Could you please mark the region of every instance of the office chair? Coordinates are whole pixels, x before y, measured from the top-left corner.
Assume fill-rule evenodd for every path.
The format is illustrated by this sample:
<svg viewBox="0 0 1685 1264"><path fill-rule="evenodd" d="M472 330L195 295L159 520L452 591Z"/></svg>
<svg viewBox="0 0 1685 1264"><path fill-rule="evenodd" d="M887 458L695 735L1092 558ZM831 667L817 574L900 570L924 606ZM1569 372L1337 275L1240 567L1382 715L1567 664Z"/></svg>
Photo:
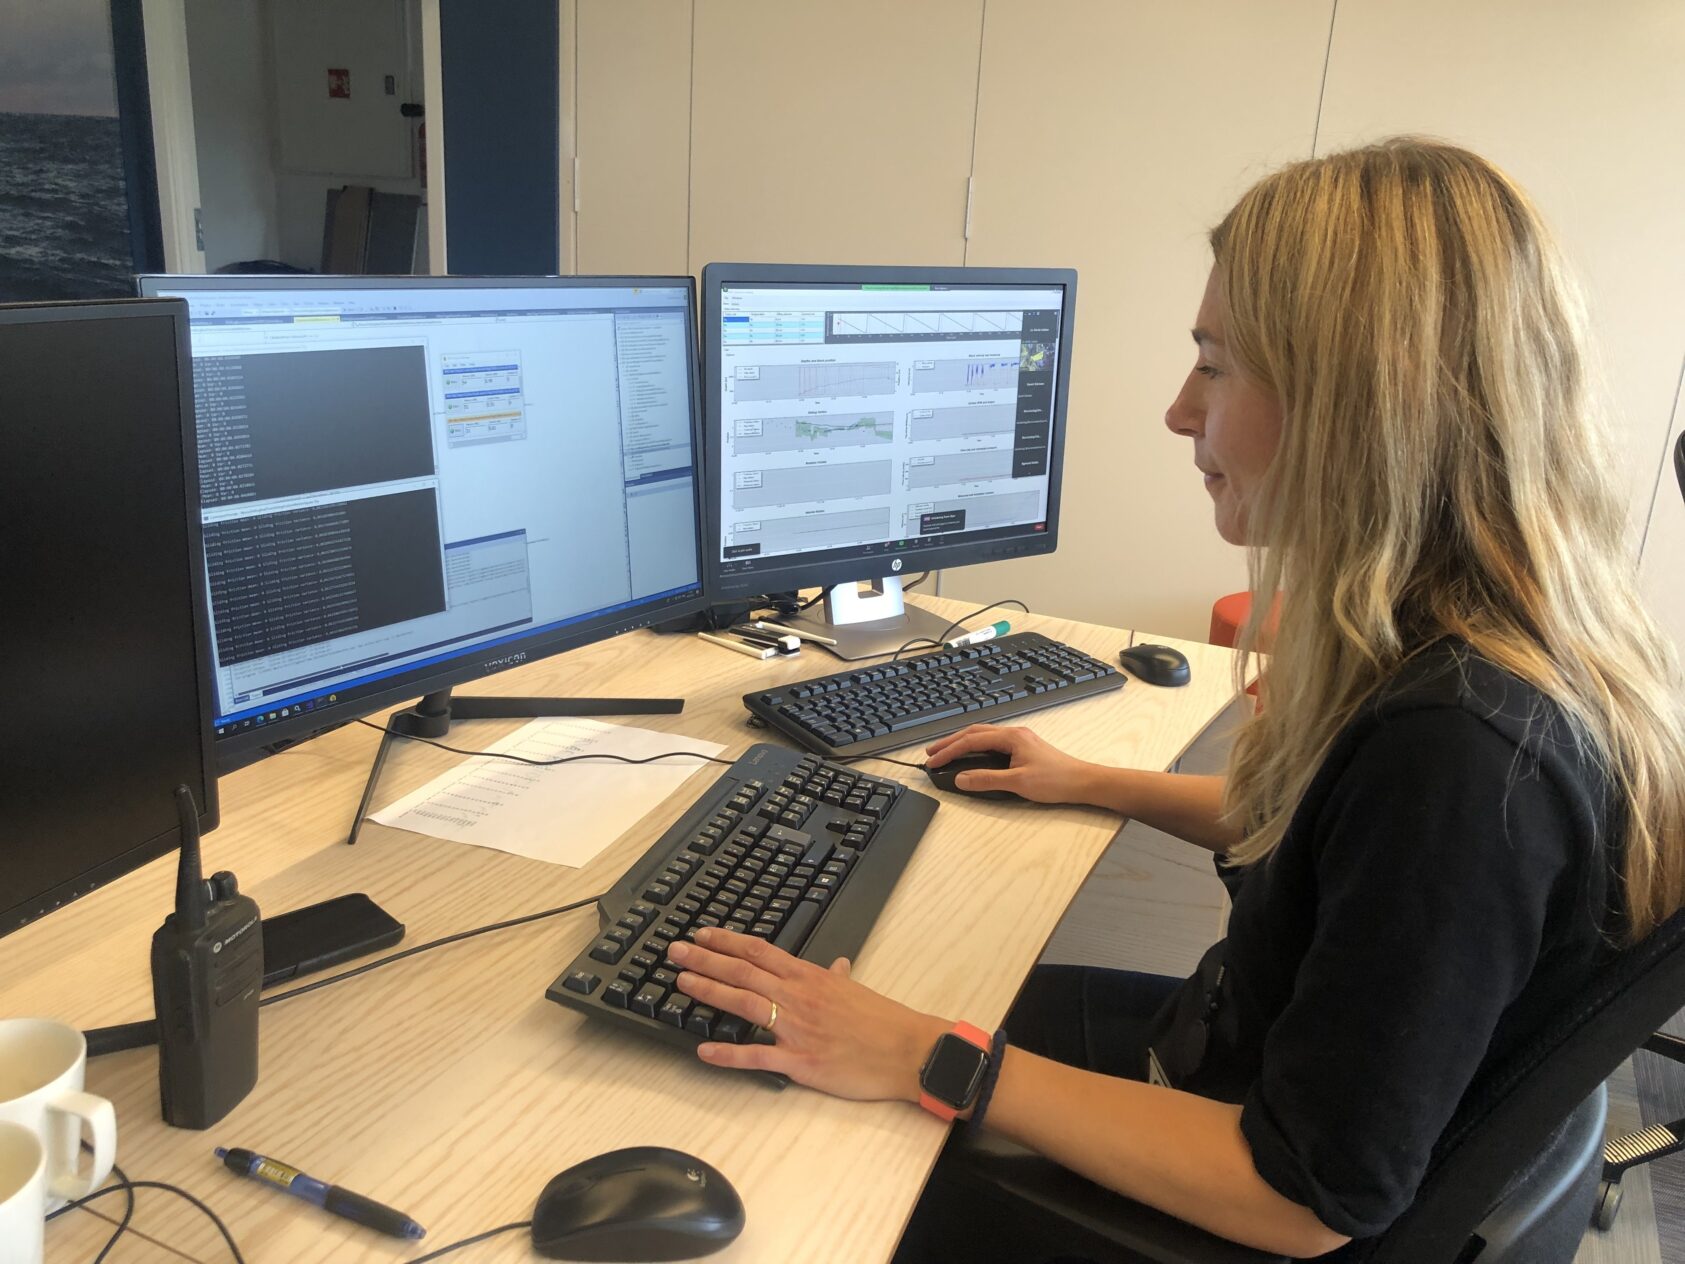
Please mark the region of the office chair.
<svg viewBox="0 0 1685 1264"><path fill-rule="evenodd" d="M1620 1182L1626 1170L1674 1153L1685 1147L1685 1118L1667 1124L1648 1127L1610 1139L1605 1145L1603 1171L1595 1205L1593 1222L1600 1230L1611 1227L1618 1213L1622 1197ZM1641 1048L1685 1064L1685 1041L1657 1030L1643 1044ZM1673 465L1681 493L1685 497L1685 433L1681 433L1674 448Z"/></svg>
<svg viewBox="0 0 1685 1264"><path fill-rule="evenodd" d="M1635 947L1624 949L1543 1029L1509 1059L1476 1078L1437 1144L1414 1202L1387 1231L1340 1258L1384 1264L1567 1264L1584 1234L1596 1194L1606 1113L1605 1079L1685 1002L1685 915L1682 910ZM968 1209L950 1222L931 1224L940 1241L974 1245L975 1257L1041 1264L1075 1261L1148 1261L1154 1264L1282 1264L1282 1257L1236 1245L1114 1193L986 1131L976 1138L956 1128L930 1183L946 1187L926 1207ZM1003 1227L991 1215L982 1229L978 1208L1009 1207Z"/></svg>

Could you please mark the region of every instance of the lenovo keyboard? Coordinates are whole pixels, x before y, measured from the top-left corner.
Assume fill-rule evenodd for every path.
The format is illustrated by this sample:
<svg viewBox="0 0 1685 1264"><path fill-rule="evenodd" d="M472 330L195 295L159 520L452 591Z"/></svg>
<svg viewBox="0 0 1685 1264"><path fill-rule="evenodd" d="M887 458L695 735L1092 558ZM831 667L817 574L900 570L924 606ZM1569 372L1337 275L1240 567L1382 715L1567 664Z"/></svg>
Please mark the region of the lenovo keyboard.
<svg viewBox="0 0 1685 1264"><path fill-rule="evenodd" d="M548 999L689 1048L704 1040L742 1042L756 1038L757 1029L742 1019L696 1003L675 987L677 968L666 955L669 943L718 925L762 938L821 965L857 953L937 808L936 800L899 784L772 745L758 743L737 760L599 901L600 931L546 991Z"/></svg>
<svg viewBox="0 0 1685 1264"><path fill-rule="evenodd" d="M1118 669L1067 645L1035 633L1015 633L971 647L939 651L845 671L743 696L750 712L813 751L832 759L874 754L927 741L975 723L996 723L1028 712L1121 688L1125 678Z"/></svg>

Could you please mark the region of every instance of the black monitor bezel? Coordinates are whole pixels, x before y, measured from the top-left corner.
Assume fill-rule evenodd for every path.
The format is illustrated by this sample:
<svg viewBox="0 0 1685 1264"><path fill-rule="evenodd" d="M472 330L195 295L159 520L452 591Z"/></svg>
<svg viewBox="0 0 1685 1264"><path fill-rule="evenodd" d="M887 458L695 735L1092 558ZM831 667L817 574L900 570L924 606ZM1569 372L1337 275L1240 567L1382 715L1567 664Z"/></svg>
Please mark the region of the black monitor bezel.
<svg viewBox="0 0 1685 1264"><path fill-rule="evenodd" d="M709 601L706 575L704 526L696 503L697 592L689 595L639 605L557 631L509 641L446 665L435 665L395 675L375 689L345 701L213 740L221 770L231 771L387 707L671 619L688 617L705 608ZM683 288L686 298L692 438L699 503L705 482L701 428L699 366L696 333L696 282L691 276L582 276L552 277L269 275L236 274L190 275L153 274L136 278L142 293L197 291L352 289L490 289Z"/></svg>
<svg viewBox="0 0 1685 1264"><path fill-rule="evenodd" d="M702 272L703 417L706 443L706 585L718 600L881 578L885 576L1047 554L1057 549L1071 344L1076 302L1077 273L1074 269L711 263ZM789 560L748 571L725 574L718 547L723 527L720 505L723 444L721 402L717 388L721 372L721 290L726 285L803 285L917 284L982 286L997 285L1056 287L1064 290L1052 422L1046 530L1007 538L881 551L818 564L794 555Z"/></svg>
<svg viewBox="0 0 1685 1264"><path fill-rule="evenodd" d="M188 554L182 559L194 576L203 575L203 543L197 506L199 498L195 406L191 372L188 304L182 299L145 298L0 305L0 326L23 324L164 317L171 320L176 348L176 371L180 404L182 473L188 501L183 507L187 528ZM158 834L135 843L116 856L46 890L0 907L0 937L9 934L151 861L180 848L180 828L172 826ZM200 584L191 583L194 654L200 737L199 750L201 795L197 793L200 833L210 833L221 821L213 735L208 612ZM174 787L161 787L160 794L167 795Z"/></svg>

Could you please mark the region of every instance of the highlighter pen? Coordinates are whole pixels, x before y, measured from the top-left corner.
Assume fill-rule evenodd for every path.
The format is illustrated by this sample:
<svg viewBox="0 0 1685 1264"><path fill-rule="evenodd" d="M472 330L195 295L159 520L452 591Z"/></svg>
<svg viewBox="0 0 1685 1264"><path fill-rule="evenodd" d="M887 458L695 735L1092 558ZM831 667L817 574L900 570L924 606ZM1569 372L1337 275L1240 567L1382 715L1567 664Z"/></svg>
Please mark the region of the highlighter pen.
<svg viewBox="0 0 1685 1264"><path fill-rule="evenodd" d="M945 642L945 648L952 649L982 643L1006 634L1010 631L1010 623L1003 620L978 630L958 637Z"/></svg>
<svg viewBox="0 0 1685 1264"><path fill-rule="evenodd" d="M215 1154L230 1171L274 1186L348 1220L391 1236L413 1240L425 1237L425 1229L409 1217L391 1208L345 1189L316 1180L285 1164L245 1149L216 1147Z"/></svg>

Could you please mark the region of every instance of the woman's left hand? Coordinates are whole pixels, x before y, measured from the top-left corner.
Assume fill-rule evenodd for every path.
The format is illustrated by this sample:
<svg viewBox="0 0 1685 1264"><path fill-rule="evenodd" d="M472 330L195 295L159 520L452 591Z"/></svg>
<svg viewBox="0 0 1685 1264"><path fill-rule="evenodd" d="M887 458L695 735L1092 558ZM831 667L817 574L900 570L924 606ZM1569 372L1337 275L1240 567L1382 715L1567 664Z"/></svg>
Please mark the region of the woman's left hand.
<svg viewBox="0 0 1685 1264"><path fill-rule="evenodd" d="M776 1022L770 1024L774 1045L704 1042L698 1055L710 1064L782 1073L798 1083L841 1097L859 1100L919 1100L919 1068L938 1038L952 1024L893 1002L850 978L848 961L840 957L829 970L798 958L764 940L718 928L699 930L695 944L676 941L667 953L682 969L676 985L698 1002L767 1029L776 1002Z"/></svg>

